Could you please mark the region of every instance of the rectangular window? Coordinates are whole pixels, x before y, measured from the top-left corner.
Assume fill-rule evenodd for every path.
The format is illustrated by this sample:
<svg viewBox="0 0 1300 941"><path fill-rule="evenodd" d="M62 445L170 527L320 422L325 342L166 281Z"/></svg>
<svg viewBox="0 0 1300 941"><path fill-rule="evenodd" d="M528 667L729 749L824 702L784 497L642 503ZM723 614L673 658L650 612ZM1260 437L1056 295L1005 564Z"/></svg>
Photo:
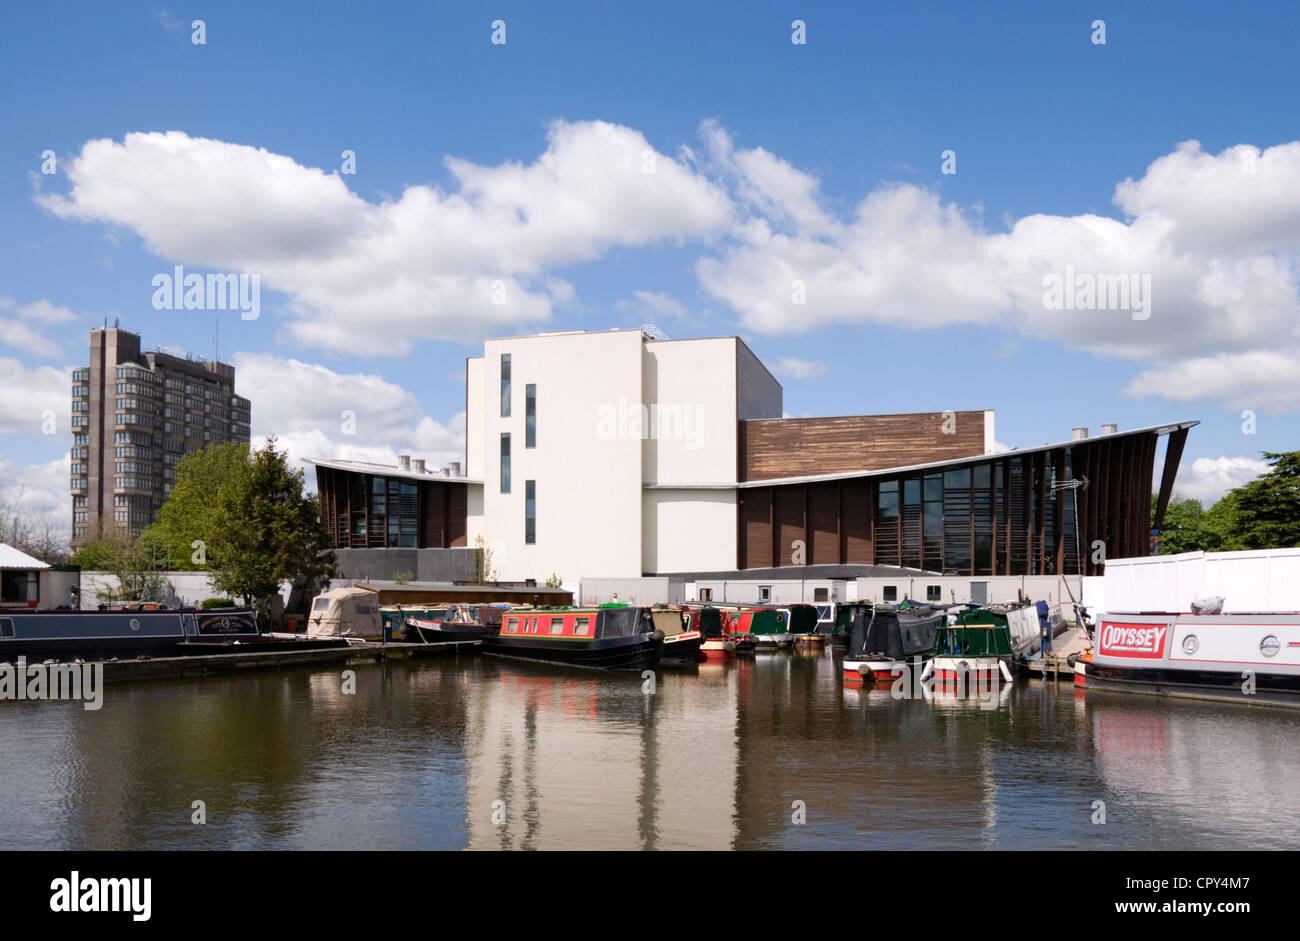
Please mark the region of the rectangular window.
<svg viewBox="0 0 1300 941"><path fill-rule="evenodd" d="M712 601L712 588L704 588L699 591L700 601Z"/></svg>
<svg viewBox="0 0 1300 941"><path fill-rule="evenodd" d="M525 543L531 545L536 543L536 510L535 481L527 480L525 487Z"/></svg>
<svg viewBox="0 0 1300 941"><path fill-rule="evenodd" d="M14 636L13 621L11 618L0 618L0 637L7 637L11 638Z"/></svg>
<svg viewBox="0 0 1300 941"><path fill-rule="evenodd" d="M550 634L555 635L561 634L563 630L564 617L551 617L549 624L549 630Z"/></svg>
<svg viewBox="0 0 1300 941"><path fill-rule="evenodd" d="M510 471L510 456L511 446L509 433L502 433L500 437L500 492L504 494L511 492Z"/></svg>
<svg viewBox="0 0 1300 941"><path fill-rule="evenodd" d="M926 595L927 601L931 601L936 602L941 601L941 585L928 585L926 589Z"/></svg>
<svg viewBox="0 0 1300 941"><path fill-rule="evenodd" d="M588 634L590 625L590 617L576 617L574 635L584 635Z"/></svg>
<svg viewBox="0 0 1300 941"><path fill-rule="evenodd" d="M525 431L526 437L525 448L534 448L536 444L536 384L526 384L526 398Z"/></svg>
<svg viewBox="0 0 1300 941"><path fill-rule="evenodd" d="M898 481L893 481L883 482L879 485L878 502L878 519L884 521L898 518L899 506Z"/></svg>
<svg viewBox="0 0 1300 941"><path fill-rule="evenodd" d="M882 595L883 600L887 602L892 602L897 600L897 586L891 585L883 586Z"/></svg>
<svg viewBox="0 0 1300 941"><path fill-rule="evenodd" d="M771 602L771 586L759 586L759 604L766 604Z"/></svg>
<svg viewBox="0 0 1300 941"><path fill-rule="evenodd" d="M500 363L501 379L501 417L510 417L511 413L511 354L502 354Z"/></svg>
<svg viewBox="0 0 1300 941"><path fill-rule="evenodd" d="M814 588L814 602L823 603L828 601L828 588Z"/></svg>
<svg viewBox="0 0 1300 941"><path fill-rule="evenodd" d="M518 618L508 618L507 622L506 633L517 633Z"/></svg>

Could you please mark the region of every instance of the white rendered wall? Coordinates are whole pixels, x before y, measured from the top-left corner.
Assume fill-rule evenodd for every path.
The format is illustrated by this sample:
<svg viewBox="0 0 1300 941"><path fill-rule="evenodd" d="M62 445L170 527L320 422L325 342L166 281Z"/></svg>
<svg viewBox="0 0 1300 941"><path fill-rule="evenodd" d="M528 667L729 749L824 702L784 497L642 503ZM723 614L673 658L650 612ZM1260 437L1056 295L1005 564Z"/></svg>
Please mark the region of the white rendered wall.
<svg viewBox="0 0 1300 941"><path fill-rule="evenodd" d="M735 490L645 490L643 499L642 554L645 571L658 574L699 571L726 571L736 569L737 504Z"/></svg>
<svg viewBox="0 0 1300 941"><path fill-rule="evenodd" d="M483 478L481 532L477 532L493 550L496 575L500 580L544 579L554 574L571 583L586 575L635 576L641 575L642 469L641 437L613 414L619 402L641 404L643 335L637 330L592 333L571 333L486 341L478 391L483 428L475 466ZM525 481L537 481L537 544L525 544ZM537 446L525 448L525 386L537 384ZM501 432L511 433L511 493L500 493L499 444ZM511 416L500 417L500 355L511 354ZM466 422L477 413L471 406Z"/></svg>
<svg viewBox="0 0 1300 941"><path fill-rule="evenodd" d="M737 449L738 423L736 397L736 338L720 338L644 343L643 400L651 414L659 417L656 428L647 428L642 448L642 476L645 483L734 483L737 478Z"/></svg>

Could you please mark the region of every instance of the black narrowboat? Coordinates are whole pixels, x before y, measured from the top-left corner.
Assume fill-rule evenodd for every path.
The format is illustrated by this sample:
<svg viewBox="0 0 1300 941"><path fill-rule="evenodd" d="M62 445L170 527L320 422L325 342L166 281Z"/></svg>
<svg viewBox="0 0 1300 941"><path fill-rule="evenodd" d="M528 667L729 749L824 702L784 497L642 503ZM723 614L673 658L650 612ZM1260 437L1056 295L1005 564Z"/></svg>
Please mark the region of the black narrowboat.
<svg viewBox="0 0 1300 941"><path fill-rule="evenodd" d="M487 654L571 665L612 669L642 669L658 666L663 649L664 632L656 628L650 608L624 605L602 605L595 607L569 608L543 608L505 614L500 633L484 635L482 649Z"/></svg>

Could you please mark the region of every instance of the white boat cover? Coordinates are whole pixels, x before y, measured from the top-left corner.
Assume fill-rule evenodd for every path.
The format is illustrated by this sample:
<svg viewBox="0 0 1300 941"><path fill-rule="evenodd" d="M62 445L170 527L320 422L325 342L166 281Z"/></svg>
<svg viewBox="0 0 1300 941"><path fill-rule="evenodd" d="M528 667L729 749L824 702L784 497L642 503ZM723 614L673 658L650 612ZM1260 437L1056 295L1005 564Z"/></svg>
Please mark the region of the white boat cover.
<svg viewBox="0 0 1300 941"><path fill-rule="evenodd" d="M314 598L307 622L307 634L315 636L376 638L382 637L382 624L379 611L378 594L371 590L354 587L343 587L324 592Z"/></svg>

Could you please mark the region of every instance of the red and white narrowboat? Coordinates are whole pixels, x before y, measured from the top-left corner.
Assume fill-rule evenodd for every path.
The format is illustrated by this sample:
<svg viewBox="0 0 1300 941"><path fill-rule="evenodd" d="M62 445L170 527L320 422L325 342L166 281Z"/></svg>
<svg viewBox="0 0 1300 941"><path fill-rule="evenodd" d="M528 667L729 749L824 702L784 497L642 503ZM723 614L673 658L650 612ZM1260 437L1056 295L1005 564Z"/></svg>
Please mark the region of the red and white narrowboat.
<svg viewBox="0 0 1300 941"><path fill-rule="evenodd" d="M663 632L664 636L661 661L680 663L694 663L702 659L703 636L699 630L692 627L681 607L673 605L657 606L652 609L655 627Z"/></svg>
<svg viewBox="0 0 1300 941"><path fill-rule="evenodd" d="M624 605L602 605L596 607L535 609L517 613L513 611L505 613L500 633L483 636L482 652L493 655L589 667L639 669L658 666L663 650L664 633L656 627L650 608Z"/></svg>
<svg viewBox="0 0 1300 941"><path fill-rule="evenodd" d="M1097 618L1096 643L1090 659L1081 658L1075 665L1075 685L1090 690L1121 690L1177 697L1210 699L1243 703L1300 706L1300 612L1198 615L1189 613L1100 614Z"/></svg>
<svg viewBox="0 0 1300 941"><path fill-rule="evenodd" d="M702 635L701 654L705 660L723 660L736 657L736 643L727 628L727 619L723 612L712 606L684 608L682 614L684 622L692 630L697 631Z"/></svg>

